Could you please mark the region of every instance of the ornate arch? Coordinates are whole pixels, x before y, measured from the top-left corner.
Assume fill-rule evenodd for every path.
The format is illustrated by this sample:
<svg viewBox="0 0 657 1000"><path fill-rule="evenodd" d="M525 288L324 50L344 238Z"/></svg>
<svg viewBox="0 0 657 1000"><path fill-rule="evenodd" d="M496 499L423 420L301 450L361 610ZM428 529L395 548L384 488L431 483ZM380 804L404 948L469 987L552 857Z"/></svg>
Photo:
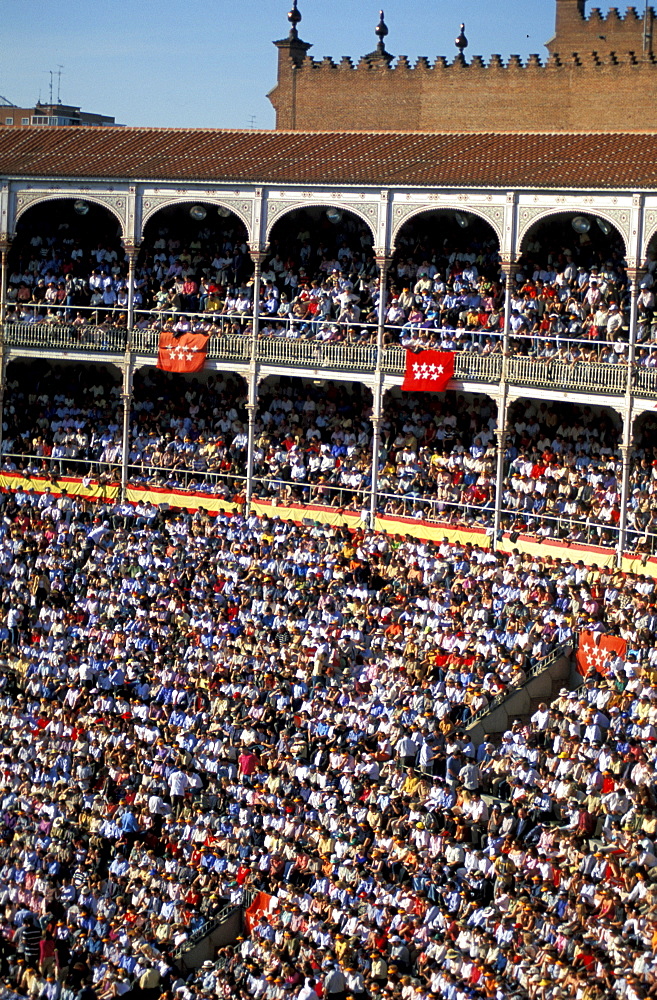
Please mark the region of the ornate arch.
<svg viewBox="0 0 657 1000"><path fill-rule="evenodd" d="M80 191L33 191L19 191L16 196L14 226L26 212L41 203L58 200L76 201L80 200L96 204L110 212L117 220L121 228L122 237L125 238L127 223L126 218L128 198L126 194L99 195L94 192Z"/></svg>
<svg viewBox="0 0 657 1000"><path fill-rule="evenodd" d="M282 217L300 209L321 208L325 209L332 208L342 211L346 211L358 217L366 224L372 235L373 246L376 242L376 233L378 220L379 202L364 202L360 203L344 202L339 198L333 197L320 200L309 199L300 201L290 202L283 200L268 200L266 218L266 234L265 239L267 243L273 227Z"/></svg>
<svg viewBox="0 0 657 1000"><path fill-rule="evenodd" d="M645 212L644 225L644 242L641 251L641 261L645 260L651 243L657 234L657 209L649 209Z"/></svg>
<svg viewBox="0 0 657 1000"><path fill-rule="evenodd" d="M519 221L517 241L517 252L519 256L523 251L523 243L532 228L538 223L550 217L559 215L566 216L575 216L579 214L602 218L611 224L623 242L626 254L628 254L630 218L630 208L606 208L602 209L585 204L581 206L557 206L547 209L536 206L520 206L519 211Z"/></svg>
<svg viewBox="0 0 657 1000"><path fill-rule="evenodd" d="M214 197L206 195L196 198L191 193L184 196L143 196L141 207L142 211L140 238L143 238L145 227L157 212L168 207L178 205L207 205L219 208L225 208L238 218L245 226L247 233L247 241L252 240L253 216L253 203L247 199L239 199Z"/></svg>
<svg viewBox="0 0 657 1000"><path fill-rule="evenodd" d="M470 204L466 196L465 200L447 204L442 202L433 204L416 205L412 204L393 204L391 246L395 247L397 238L401 230L406 223L419 215L434 212L446 212L468 214L476 216L488 224L493 230L497 238L500 250L502 245L504 218L504 207L500 205L483 206Z"/></svg>

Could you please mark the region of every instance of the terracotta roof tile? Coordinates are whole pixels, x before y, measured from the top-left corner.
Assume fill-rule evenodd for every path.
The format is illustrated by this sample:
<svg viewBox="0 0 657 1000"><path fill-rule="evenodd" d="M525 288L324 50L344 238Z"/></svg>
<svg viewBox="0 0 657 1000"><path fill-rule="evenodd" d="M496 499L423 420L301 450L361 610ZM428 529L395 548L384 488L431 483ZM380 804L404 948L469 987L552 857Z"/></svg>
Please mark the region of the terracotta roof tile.
<svg viewBox="0 0 657 1000"><path fill-rule="evenodd" d="M0 175L12 177L70 177L96 179L170 180L315 184L354 184L365 185L542 188L619 188L627 190L657 187L657 133L470 133L326 132L242 131L100 127L27 127L0 128Z"/></svg>

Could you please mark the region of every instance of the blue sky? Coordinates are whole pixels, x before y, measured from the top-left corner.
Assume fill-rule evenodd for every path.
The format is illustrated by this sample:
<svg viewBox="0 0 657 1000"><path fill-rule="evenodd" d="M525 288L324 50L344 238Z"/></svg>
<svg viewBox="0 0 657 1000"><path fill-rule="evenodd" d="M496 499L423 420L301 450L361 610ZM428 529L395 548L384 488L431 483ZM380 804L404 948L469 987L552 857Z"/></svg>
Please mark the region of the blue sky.
<svg viewBox="0 0 657 1000"><path fill-rule="evenodd" d="M0 31L3 55L0 65L0 93L14 104L30 106L39 96L48 101L51 71L62 65L61 101L113 117L127 125L245 128L273 128L275 115L265 94L275 85L277 52L271 42L287 35L290 0L110 0L70 0L64 5L49 6L35 0L0 0ZM389 31L386 47L395 55L405 54L413 61L420 56L454 55L460 20L465 21L469 46L465 55L545 54L544 45L554 33L554 5L552 0L485 0L461 0L456 5L439 0L389 0L384 6ZM301 38L313 44L312 55L357 58L373 49L380 0L299 0ZM612 5L599 3L604 12Z"/></svg>

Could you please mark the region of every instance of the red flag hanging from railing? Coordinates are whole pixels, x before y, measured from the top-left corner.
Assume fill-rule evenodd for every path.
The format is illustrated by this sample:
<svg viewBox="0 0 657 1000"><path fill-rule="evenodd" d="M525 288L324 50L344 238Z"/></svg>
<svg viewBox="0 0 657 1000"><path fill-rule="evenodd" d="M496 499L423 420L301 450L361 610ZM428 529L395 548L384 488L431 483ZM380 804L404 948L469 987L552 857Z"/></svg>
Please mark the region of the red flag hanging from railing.
<svg viewBox="0 0 657 1000"><path fill-rule="evenodd" d="M180 373L193 373L202 370L206 361L209 336L195 333L185 333L177 337L170 331L163 331L160 335L158 351L157 368L166 371Z"/></svg>
<svg viewBox="0 0 657 1000"><path fill-rule="evenodd" d="M244 911L244 922L250 934L262 915L266 916L272 911L272 903L273 897L265 892L257 892L251 903Z"/></svg>
<svg viewBox="0 0 657 1000"><path fill-rule="evenodd" d="M429 350L416 352L407 349L405 376L402 386L402 390L411 391L423 391L440 392L446 389L447 384L454 374L454 353Z"/></svg>
<svg viewBox="0 0 657 1000"><path fill-rule="evenodd" d="M580 634L576 658L577 670L584 677L592 671L605 674L607 662L614 657L619 656L624 660L627 653L627 641L620 637L602 634L597 632L584 630Z"/></svg>

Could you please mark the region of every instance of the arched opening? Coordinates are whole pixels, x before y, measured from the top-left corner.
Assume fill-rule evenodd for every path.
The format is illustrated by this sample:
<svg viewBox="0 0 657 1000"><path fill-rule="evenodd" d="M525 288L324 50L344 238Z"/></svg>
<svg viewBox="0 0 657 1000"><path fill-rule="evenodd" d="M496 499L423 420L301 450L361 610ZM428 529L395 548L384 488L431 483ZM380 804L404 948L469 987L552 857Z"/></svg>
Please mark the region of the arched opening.
<svg viewBox="0 0 657 1000"><path fill-rule="evenodd" d="M489 352L501 334L502 322L503 288L499 279L499 239L493 227L481 217L465 211L441 209L421 212L405 222L396 234L394 255L390 272L386 322L386 341L417 349L473 350Z"/></svg>
<svg viewBox="0 0 657 1000"><path fill-rule="evenodd" d="M645 347L647 353L654 360L657 348L657 231L650 237L647 247L645 257L645 266L638 280L639 286L637 304L637 342Z"/></svg>
<svg viewBox="0 0 657 1000"><path fill-rule="evenodd" d="M244 379L226 372L205 370L197 375L171 374L145 365L134 374L128 469L129 484L209 494L230 501L243 494L246 471L248 421L246 407L246 385Z"/></svg>
<svg viewBox="0 0 657 1000"><path fill-rule="evenodd" d="M60 328L74 324L83 340L86 327L96 328L103 323L125 327L127 316L127 266L121 240L122 230L117 217L108 209L92 201L69 198L59 198L34 204L20 216L8 259L7 274L7 321Z"/></svg>
<svg viewBox="0 0 657 1000"><path fill-rule="evenodd" d="M448 392L439 394L403 392L395 387L386 394L384 401L378 494L378 513L396 516L430 519L455 526L490 526L494 520L497 406L494 400L482 394Z"/></svg>
<svg viewBox="0 0 657 1000"><path fill-rule="evenodd" d="M654 475L657 468L657 415L648 412L638 415L634 422L631 456L631 466L626 539L625 547L626 551L643 555L654 555L657 550L657 480Z"/></svg>
<svg viewBox="0 0 657 1000"><path fill-rule="evenodd" d="M558 351L569 361L568 352L575 352L577 360L614 360L610 345L628 344L629 308L624 240L612 224L599 216L567 212L540 218L522 236L520 257L514 269L511 322L512 350L522 353L547 351L547 356L557 356Z"/></svg>
<svg viewBox="0 0 657 1000"><path fill-rule="evenodd" d="M269 250L263 265L260 310L262 316L261 329L274 335L331 342L370 343L376 340L376 294L378 269L374 258L372 230L358 215L338 206L313 206L293 210L281 216L272 227L269 237Z"/></svg>
<svg viewBox="0 0 657 1000"><path fill-rule="evenodd" d="M81 365L75 362L52 363L38 359L11 361L7 367L7 388L4 399L3 417L2 470L44 477L55 481L64 476L79 478L90 476L96 481L113 482L120 478L121 452L121 374L114 365Z"/></svg>
<svg viewBox="0 0 657 1000"><path fill-rule="evenodd" d="M276 503L318 504L344 510L360 511L369 506L369 491L371 483L371 423L372 395L370 389L357 382L335 382L282 376L268 378L260 385L254 457L254 496Z"/></svg>
<svg viewBox="0 0 657 1000"><path fill-rule="evenodd" d="M522 399L514 402L509 409L502 516L502 526L510 532L566 542L614 547L617 543L620 513L621 465L620 458L621 422L617 412L603 406L583 406L572 403Z"/></svg>
<svg viewBox="0 0 657 1000"><path fill-rule="evenodd" d="M247 229L243 221L227 209L212 203L193 201L163 206L146 220L139 257L136 265L135 316L137 329L159 328L173 319L188 315L191 325L212 323L223 330L236 323L240 329L250 323L252 314L252 290L250 281L254 267L249 254Z"/></svg>

